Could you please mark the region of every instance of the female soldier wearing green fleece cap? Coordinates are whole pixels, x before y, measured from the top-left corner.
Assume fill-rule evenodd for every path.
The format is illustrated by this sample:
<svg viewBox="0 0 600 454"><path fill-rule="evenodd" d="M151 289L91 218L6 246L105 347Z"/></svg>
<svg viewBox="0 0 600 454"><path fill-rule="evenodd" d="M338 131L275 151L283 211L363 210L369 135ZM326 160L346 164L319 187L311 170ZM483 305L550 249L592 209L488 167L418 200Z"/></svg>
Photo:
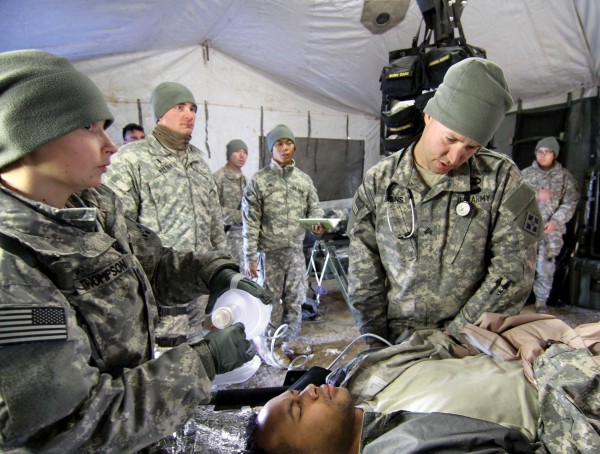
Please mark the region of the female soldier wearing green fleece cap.
<svg viewBox="0 0 600 454"><path fill-rule="evenodd" d="M561 251L563 244L563 237L567 230L566 226L575 213L580 197L577 182L571 173L556 160L559 155L560 147L556 137L545 137L538 141L534 148L535 159L531 165L522 171L523 176L536 190L536 196L542 214L544 235L538 245L535 278L533 286L536 312L541 313L548 313L547 302L550 297L556 268L556 258Z"/></svg>
<svg viewBox="0 0 600 454"><path fill-rule="evenodd" d="M0 53L0 448L1 452L134 452L175 431L192 415L197 405L210 401L210 380L217 374L230 371L253 357L240 323L176 347L156 359L152 358L157 299L177 305L210 291L212 301L229 286L232 278L241 279L238 286L268 302L269 298L257 285L240 275L228 256L177 251L163 247L155 233L124 217L116 195L100 183L117 148L104 131L114 120L100 91L87 76L77 71L65 58L34 50Z"/></svg>

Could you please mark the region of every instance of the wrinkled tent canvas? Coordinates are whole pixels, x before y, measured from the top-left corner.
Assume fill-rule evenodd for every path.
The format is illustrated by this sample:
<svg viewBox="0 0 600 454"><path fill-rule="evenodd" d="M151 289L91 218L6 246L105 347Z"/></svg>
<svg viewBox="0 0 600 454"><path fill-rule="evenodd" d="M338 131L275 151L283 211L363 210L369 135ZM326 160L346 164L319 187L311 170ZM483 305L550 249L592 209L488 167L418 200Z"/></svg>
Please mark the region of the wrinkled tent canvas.
<svg viewBox="0 0 600 454"><path fill-rule="evenodd" d="M149 101L151 90L161 81L175 80L192 88L200 108L192 143L206 151L209 165L214 171L225 163L225 144L232 138L241 138L251 145L251 154L245 172L250 176L259 168L258 137L279 123L286 123L299 137L364 140L366 170L379 159L379 112L382 104L378 78L391 50L409 47L423 17L417 3L411 0L405 18L396 26L383 34L373 34L360 22L363 0L207 0L185 1L150 0L107 0L100 3L87 0L5 0L0 3L0 51L37 48L68 57L103 89L117 120L109 132L118 143L123 124L141 119L148 131L152 128ZM503 66L513 96L525 108L566 102L569 93L576 98L596 96L600 69L600 3L594 0L473 0L465 7L461 20L468 43L486 49L488 58ZM499 151L510 153L506 140Z"/></svg>
<svg viewBox="0 0 600 454"><path fill-rule="evenodd" d="M277 124L286 123L298 137L364 141L364 171L381 159L379 143L381 96L378 79L390 51L410 46L423 17L415 0L410 0L404 20L383 34L372 34L360 21L364 0L102 0L0 0L0 51L34 48L64 56L92 78L105 94L116 121L108 132L118 144L122 127L129 122L142 122L148 133L152 128L149 98L154 86L168 80L183 83L195 94L199 111L192 142L205 152L206 159L213 172L225 164L225 145L231 138L243 139L250 147L250 157L243 171L249 177L260 168L259 138ZM568 99L597 99L600 72L600 2L596 0L470 0L460 19L469 43L487 50L488 58L502 65L515 101L521 100L524 110L566 103ZM161 452L231 452L241 447L240 438L247 413L215 415L203 406L189 423L163 444L176 447ZM587 169L598 144L598 108L589 103L572 116L572 154L563 155L577 162L577 169ZM514 127L514 117L501 127L502 138L497 141L498 150L510 154ZM335 327L318 333L328 341L346 330L351 335L352 319L345 325L336 319ZM340 160L340 156L318 148L330 160ZM331 206L340 207L340 202L332 201Z"/></svg>

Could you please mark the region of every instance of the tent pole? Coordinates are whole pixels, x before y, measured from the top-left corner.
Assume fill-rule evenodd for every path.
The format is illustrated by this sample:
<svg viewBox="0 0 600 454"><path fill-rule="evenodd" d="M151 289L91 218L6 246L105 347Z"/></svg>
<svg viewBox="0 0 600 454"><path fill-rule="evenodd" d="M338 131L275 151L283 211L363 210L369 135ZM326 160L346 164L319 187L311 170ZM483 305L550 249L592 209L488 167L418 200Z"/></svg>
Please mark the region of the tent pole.
<svg viewBox="0 0 600 454"><path fill-rule="evenodd" d="M137 103L138 117L138 124L143 127L143 117L142 113L141 102L139 98L138 98L136 102Z"/></svg>

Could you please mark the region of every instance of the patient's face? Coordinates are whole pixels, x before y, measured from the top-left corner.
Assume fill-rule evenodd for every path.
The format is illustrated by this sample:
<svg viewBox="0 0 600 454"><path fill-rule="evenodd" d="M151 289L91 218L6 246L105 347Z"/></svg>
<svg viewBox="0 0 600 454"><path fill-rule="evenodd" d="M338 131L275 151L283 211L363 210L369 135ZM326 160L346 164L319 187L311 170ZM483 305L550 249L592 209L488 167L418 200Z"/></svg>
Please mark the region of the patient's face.
<svg viewBox="0 0 600 454"><path fill-rule="evenodd" d="M346 452L353 440L355 411L349 391L345 388L338 388L331 385L322 385L318 387L309 384L302 392L294 391L288 391L272 399L263 407L258 416L258 428L256 434L256 441L259 446L267 451L276 447L283 441L292 447L312 453L329 452Z"/></svg>

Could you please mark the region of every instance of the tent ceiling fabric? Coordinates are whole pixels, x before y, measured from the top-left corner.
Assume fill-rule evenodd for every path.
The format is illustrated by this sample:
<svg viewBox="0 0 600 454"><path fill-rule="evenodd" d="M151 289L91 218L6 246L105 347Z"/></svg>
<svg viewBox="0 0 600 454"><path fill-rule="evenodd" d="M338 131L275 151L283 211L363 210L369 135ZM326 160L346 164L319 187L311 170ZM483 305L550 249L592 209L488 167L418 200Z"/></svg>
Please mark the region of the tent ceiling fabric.
<svg viewBox="0 0 600 454"><path fill-rule="evenodd" d="M388 51L410 46L421 21L421 12L413 0L402 23L382 34L372 34L360 22L363 0L198 0L194 1L150 0L107 0L100 2L85 0L3 0L0 4L0 51L36 48L62 55L72 60L82 60L107 55L176 48L204 43L254 68L266 76L306 94L308 98L338 103L349 110L378 115L380 107L379 75L388 58ZM600 2L592 0L471 0L462 13L462 24L469 43L487 50L488 58L497 62L504 68L514 98L529 101L541 100L585 89L592 91L598 86L600 66Z"/></svg>

